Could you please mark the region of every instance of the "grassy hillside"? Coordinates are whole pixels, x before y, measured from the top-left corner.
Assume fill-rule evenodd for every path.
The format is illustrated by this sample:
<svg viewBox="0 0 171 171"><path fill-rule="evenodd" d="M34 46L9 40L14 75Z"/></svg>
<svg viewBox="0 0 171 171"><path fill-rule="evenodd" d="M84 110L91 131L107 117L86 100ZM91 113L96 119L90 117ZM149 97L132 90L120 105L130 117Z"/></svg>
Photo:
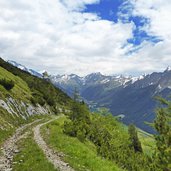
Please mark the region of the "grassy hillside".
<svg viewBox="0 0 171 171"><path fill-rule="evenodd" d="M154 152L154 150L156 147L156 143L154 137L154 135L148 133L140 129L138 129L138 135L141 142L144 153L146 153L146 154L151 156Z"/></svg>
<svg viewBox="0 0 171 171"><path fill-rule="evenodd" d="M0 68L0 80L2 79L11 80L13 81L15 85L14 86L10 91L6 90L0 83L0 98L1 100L5 100L7 97L11 97L17 100L25 102L30 102L30 98L32 97L31 91L28 86L26 82L19 77L14 75L8 71L1 67ZM14 132L15 128L25 122L26 122L23 118L16 116L18 115L13 115L11 114L6 110L1 107L0 108L0 130L0 144L10 135Z"/></svg>
<svg viewBox="0 0 171 171"><path fill-rule="evenodd" d="M46 125L42 128L42 135L51 148L52 147L55 151L62 152L62 159L69 163L71 166L77 170L84 171L82 170L102 171L109 170L113 171L122 170L129 170L133 171L135 170L148 171L146 170L152 171L156 169L151 162L150 156L153 154L153 149L155 146L155 142L152 136L148 135L147 137L146 133L139 130L138 134L143 148L143 153L136 152L132 149L127 130L124 126L111 116L101 116L97 114L94 114L91 119L91 131L95 133L94 141L92 141L89 134L85 141L80 141L78 137L70 136L64 133L65 123L70 121L65 117L61 118L57 120L50 124ZM107 138L109 133L110 140ZM94 128L99 130L93 130Z"/></svg>
<svg viewBox="0 0 171 171"><path fill-rule="evenodd" d="M55 114L59 113L61 110L65 110L70 108L70 104L72 101L68 96L59 89L55 87L47 80L42 79L34 76L11 65L0 58L0 144L10 135L12 134L17 127L25 123L27 123L39 117L40 116L34 116L28 117L28 115L25 108L31 105L30 111L35 105L35 108L38 104L43 107L48 107L51 112ZM4 86L4 82L8 84L11 82L15 85L9 89ZM10 111L7 109L10 108Z"/></svg>
<svg viewBox="0 0 171 171"><path fill-rule="evenodd" d="M66 156L64 154L64 160L65 160L78 170L85 170L81 167L87 167L86 169L92 170L94 167L94 170L99 170L98 163L96 168L97 159L93 165L93 167L91 164L92 159L89 161L92 155L95 160L97 158L91 154L90 149L94 151L94 153L97 157L101 158L107 162L111 163L116 170L120 168L131 171L156 171L160 170L156 164L156 161L153 162L153 146L155 149L155 143L154 139L139 131L139 135L135 127L131 127L127 128L115 118L109 114L102 115L94 113L90 113L84 103L74 101L72 108L71 113L69 113L67 119L65 117L64 121L56 122L43 128L43 132L48 143L51 146L58 151L62 151ZM114 170L114 168L110 169L110 163L108 168L99 167L103 170ZM91 155L89 156L89 151Z"/></svg>
<svg viewBox="0 0 171 171"><path fill-rule="evenodd" d="M41 150L33 139L33 134L31 130L31 128L29 134L26 139L21 139L17 144L17 145L19 148L20 153L17 154L14 158L13 166L13 170L18 171L40 171L38 170L45 171L57 171L52 164L48 161L44 155L43 151Z"/></svg>
<svg viewBox="0 0 171 171"><path fill-rule="evenodd" d="M60 154L62 159L67 162L70 166L79 171L89 170L96 171L119 171L123 170L134 171L161 171L159 165L158 158L153 156L158 155L154 149L157 145L156 140L161 141L162 138L155 139L149 134L138 129L138 135L136 129L133 125L131 131L106 111L99 113L91 113L84 102L80 102L75 99L73 100L47 80L35 77L11 65L0 58L0 145L8 137L21 125L42 117L39 112L40 111L48 108L45 112L53 114L63 113L67 115L44 126L41 131L44 138L48 145ZM32 170L54 170L53 165L48 162L43 153L35 143L31 131L26 140L21 140L18 144L20 151L15 157L15 161L14 170L28 170L28 168ZM38 112L39 113L33 112L28 116L30 110L39 108ZM164 121L167 119L158 119L160 121ZM167 139L161 143L170 141ZM169 133L168 124L166 127ZM29 107L29 112L27 110ZM24 160L22 159L24 155Z"/></svg>
<svg viewBox="0 0 171 171"><path fill-rule="evenodd" d="M89 141L84 142L86 143L82 143L76 138L70 137L64 134L63 131L63 125L65 120L66 122L66 117L63 117L58 120L54 121L54 122L43 127L42 132L47 143L55 150L64 154L63 159L64 160L70 164L75 170L80 171L88 170L95 171L119 171L123 170L121 169L114 163L97 155L97 149L95 145L91 142Z"/></svg>
<svg viewBox="0 0 171 171"><path fill-rule="evenodd" d="M14 75L21 78L23 80L24 80L30 89L33 98L31 99L32 103L38 103L42 105L43 105L46 103L55 109L55 108L57 104L62 105L66 104L65 105L66 107L70 105L71 99L66 94L59 89L55 87L48 81L34 76L27 72L21 70L4 61L4 60L0 58L0 67L4 68L5 69Z"/></svg>
<svg viewBox="0 0 171 171"><path fill-rule="evenodd" d="M9 95L19 100L25 101L28 102L32 96L31 91L26 82L20 78L21 77L16 76L10 72L5 69L1 67L0 68L0 80L3 79L5 79L11 81L11 79L14 83L14 89L13 87L11 91L6 90L3 86L3 85L0 84L0 97L1 99L5 99L5 97Z"/></svg>

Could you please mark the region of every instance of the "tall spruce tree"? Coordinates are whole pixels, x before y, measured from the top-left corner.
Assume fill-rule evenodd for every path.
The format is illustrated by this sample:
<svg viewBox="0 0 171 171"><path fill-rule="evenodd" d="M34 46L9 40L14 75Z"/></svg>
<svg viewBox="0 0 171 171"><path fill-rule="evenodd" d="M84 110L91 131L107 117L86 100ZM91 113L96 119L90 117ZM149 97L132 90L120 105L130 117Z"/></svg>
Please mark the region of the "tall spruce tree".
<svg viewBox="0 0 171 171"><path fill-rule="evenodd" d="M64 125L64 133L68 134L68 135L76 137L82 142L85 140L89 132L90 118L89 110L86 104L82 102L80 102L79 94L76 88L75 89L74 94L73 96L74 100L72 104L71 111L69 115L70 122L66 121Z"/></svg>
<svg viewBox="0 0 171 171"><path fill-rule="evenodd" d="M159 102L160 101L162 105L161 107L157 109L156 114L156 118L154 121L154 128L156 129L157 133L155 136L157 150L156 151L156 162L159 168L163 171L171 171L171 103L165 99L159 98Z"/></svg>
<svg viewBox="0 0 171 171"><path fill-rule="evenodd" d="M142 148L140 140L139 142L137 131L134 125L132 123L130 126L129 124L128 130L130 138L131 143L131 147L133 148L135 152L142 152Z"/></svg>

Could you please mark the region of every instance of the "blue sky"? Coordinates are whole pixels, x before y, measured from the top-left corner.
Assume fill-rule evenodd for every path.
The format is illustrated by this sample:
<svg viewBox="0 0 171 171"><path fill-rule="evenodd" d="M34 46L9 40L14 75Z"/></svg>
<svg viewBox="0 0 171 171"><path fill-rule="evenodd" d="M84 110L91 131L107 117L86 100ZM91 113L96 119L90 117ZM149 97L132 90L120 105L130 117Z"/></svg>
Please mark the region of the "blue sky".
<svg viewBox="0 0 171 171"><path fill-rule="evenodd" d="M89 5L86 5L86 10L85 8L84 12L92 12L98 15L101 19L106 20L112 21L116 23L120 20L123 22L127 22L128 23L133 22L135 25L136 26L134 30L133 31L133 38L129 39L128 38L128 43L130 43L134 45L135 46L139 45L145 40L150 41L156 43L162 40L156 36L152 35L150 35L146 32L141 30L141 28L149 22L147 18L139 16L129 16L129 17L125 19L125 17L122 17L118 14L121 12L125 14L128 14L130 10L130 5L129 8L125 8L127 4L126 2L124 5L125 0L102 0L98 3Z"/></svg>
<svg viewBox="0 0 171 171"><path fill-rule="evenodd" d="M118 16L117 16L118 14L120 5L122 5L123 1L124 0L101 0L100 2L96 4L86 5L85 13L86 12L90 12L97 13L102 19L107 20L113 21L116 22L118 21Z"/></svg>
<svg viewBox="0 0 171 171"><path fill-rule="evenodd" d="M7 60L13 60L37 71L46 70L53 74L69 74L74 73L82 76L94 72L100 72L107 75L112 74L138 75L145 73L150 73L154 71L163 71L171 62L171 5L170 0L160 1L162 0L150 0L146 1L142 0L50 0L31 0L27 1L21 0L0 0L0 7L1 11L0 20L0 56Z"/></svg>

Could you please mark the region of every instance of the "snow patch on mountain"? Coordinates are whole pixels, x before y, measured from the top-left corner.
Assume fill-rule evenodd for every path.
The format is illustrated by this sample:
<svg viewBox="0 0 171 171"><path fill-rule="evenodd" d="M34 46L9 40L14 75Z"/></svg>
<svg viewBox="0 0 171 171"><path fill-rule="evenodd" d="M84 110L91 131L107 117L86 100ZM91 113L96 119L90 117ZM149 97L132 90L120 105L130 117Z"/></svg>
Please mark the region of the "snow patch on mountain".
<svg viewBox="0 0 171 171"><path fill-rule="evenodd" d="M111 80L107 79L103 79L105 80L100 81L100 83L104 84L109 82Z"/></svg>
<svg viewBox="0 0 171 171"><path fill-rule="evenodd" d="M168 66L165 71L165 72L170 71L171 71L171 66Z"/></svg>
<svg viewBox="0 0 171 171"><path fill-rule="evenodd" d="M141 75L138 77L133 77L131 78L132 84L136 82L137 81L144 79L146 75L144 74L145 75Z"/></svg>
<svg viewBox="0 0 171 171"><path fill-rule="evenodd" d="M10 60L7 61L7 62L20 69L24 71L28 72L33 75L38 77L42 77L42 73L41 75L39 72L32 70L34 69L29 69L27 68L23 65L17 63L17 62Z"/></svg>

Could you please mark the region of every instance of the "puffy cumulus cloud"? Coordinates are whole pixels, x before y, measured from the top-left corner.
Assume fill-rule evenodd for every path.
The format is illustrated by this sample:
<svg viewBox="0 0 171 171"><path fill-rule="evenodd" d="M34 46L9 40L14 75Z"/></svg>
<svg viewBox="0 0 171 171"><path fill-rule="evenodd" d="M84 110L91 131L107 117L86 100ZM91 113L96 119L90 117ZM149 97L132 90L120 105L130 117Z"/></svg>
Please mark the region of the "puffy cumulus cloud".
<svg viewBox="0 0 171 171"><path fill-rule="evenodd" d="M66 33L65 31L64 33L55 45L56 47L52 44L46 47L42 46L36 53L35 55L40 57L44 56L52 56L44 65L50 66L53 73L55 73L55 71L59 66L61 72L69 73L73 72L79 74L87 74L93 72L100 71L107 74L117 72L119 67L122 66L117 66L121 56L123 56L127 50L122 48L126 40L131 36L132 32L132 24L123 24L121 23L115 24L108 21L100 20L95 21L86 21L85 23L81 24L75 26ZM58 61L55 65L54 60ZM47 53L44 52L46 48ZM58 59L56 56L59 56L59 61ZM53 51L56 49L56 52Z"/></svg>
<svg viewBox="0 0 171 171"><path fill-rule="evenodd" d="M75 1L71 0L60 0L61 3L65 5L68 9L72 11L73 10L79 11L84 9L85 7L85 5L94 4L94 3L98 3L101 1L99 0L79 0Z"/></svg>
<svg viewBox="0 0 171 171"><path fill-rule="evenodd" d="M132 4L133 8L130 8L130 14L135 16L139 15L149 19L149 22L142 29L146 30L149 33L161 37L163 41L155 44L150 42L144 41L139 47L135 47L139 50L132 53L127 53L135 49L134 45L128 44L127 40L133 37L133 30L135 29L135 25L133 22L127 23L120 21L116 23L111 21L103 20L96 13L87 13L83 12L87 4L97 3L101 0L53 0L49 1L45 0L31 0L27 1L21 0L0 0L1 15L0 16L0 56L5 58L14 60L36 70L49 70L52 74L73 73L81 75L99 71L105 74L129 73L135 73L150 72L154 70L163 69L167 63L171 62L169 55L170 55L170 39L169 41L170 32L168 23L170 19L166 17L170 8L169 3L162 3L158 7L160 0L155 0L158 2L158 6L151 0L147 2L131 0L128 2ZM161 27L161 22L166 28Z"/></svg>
<svg viewBox="0 0 171 171"><path fill-rule="evenodd" d="M150 0L146 1L142 0L130 0L130 2L133 6L133 10L132 15L137 16L141 16L146 18L150 20L149 21L146 26L146 27L143 28L144 30L153 35L158 36L164 39L170 39L171 37L171 17L170 19L171 13L171 0L164 0L166 1L158 0Z"/></svg>
<svg viewBox="0 0 171 171"><path fill-rule="evenodd" d="M83 75L91 72L100 71L105 73L118 71L117 70L120 57L124 55L126 48L123 48L128 38L132 37L132 29L135 25L132 23L126 24L120 23L122 22L115 23L111 21L103 20L97 15L93 13L85 13L81 10L84 9L86 4L98 3L100 0L80 0L76 1L70 0L53 0L49 1L45 0L42 1L38 0L32 0L28 1L20 0L13 1L7 0L1 0L0 3L1 10L0 23L0 48L1 56L15 60L28 66L29 67L39 70L45 69L55 74L62 73L75 73Z"/></svg>
<svg viewBox="0 0 171 171"><path fill-rule="evenodd" d="M132 61L133 59L133 63L137 65L140 71L149 72L151 72L155 70L157 71L161 71L162 70L171 63L171 17L170 19L171 13L171 0L164 0L166 1L158 0L150 0L146 1L142 0L128 0L125 4L127 5L123 8L128 8L128 16L136 16L141 17L147 20L146 24L140 28L141 30L145 31L148 35L155 36L162 40L163 41L161 41L157 43L153 43L149 41L145 41L139 46L139 50L134 53L130 55L129 55Z"/></svg>

